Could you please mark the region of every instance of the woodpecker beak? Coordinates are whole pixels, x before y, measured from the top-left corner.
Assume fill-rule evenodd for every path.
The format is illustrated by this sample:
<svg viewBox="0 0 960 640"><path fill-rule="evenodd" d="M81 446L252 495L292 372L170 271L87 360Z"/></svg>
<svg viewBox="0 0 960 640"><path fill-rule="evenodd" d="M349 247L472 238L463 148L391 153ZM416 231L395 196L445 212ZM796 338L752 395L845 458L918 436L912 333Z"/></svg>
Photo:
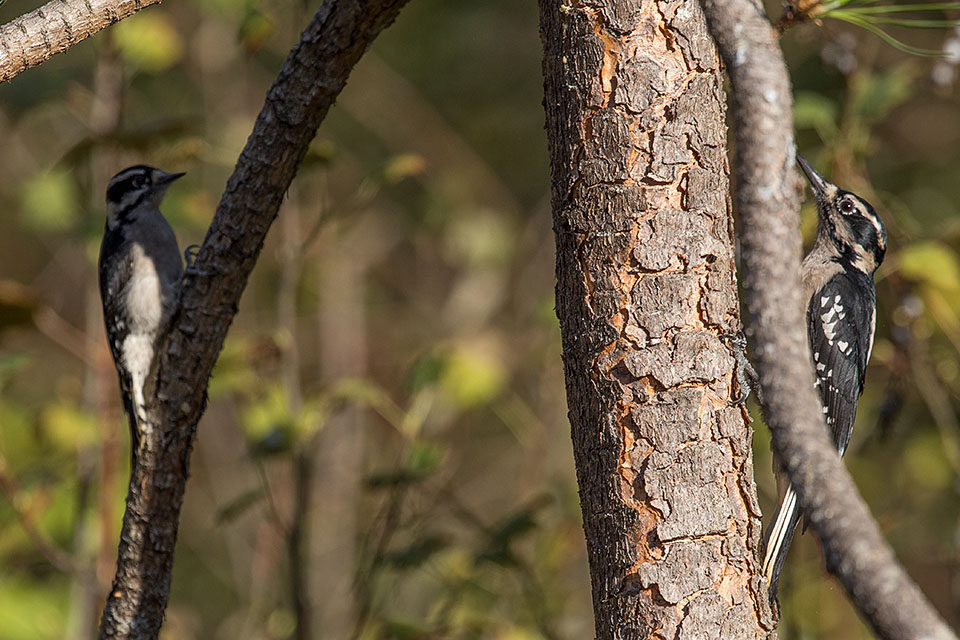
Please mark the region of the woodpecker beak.
<svg viewBox="0 0 960 640"><path fill-rule="evenodd" d="M161 185L167 185L187 174L185 172L177 173L167 173L157 169L154 179L154 184L158 186Z"/></svg>
<svg viewBox="0 0 960 640"><path fill-rule="evenodd" d="M812 190L818 199L828 199L833 197L837 193L838 188L818 174L814 168L803 158L798 154L796 159L811 185Z"/></svg>

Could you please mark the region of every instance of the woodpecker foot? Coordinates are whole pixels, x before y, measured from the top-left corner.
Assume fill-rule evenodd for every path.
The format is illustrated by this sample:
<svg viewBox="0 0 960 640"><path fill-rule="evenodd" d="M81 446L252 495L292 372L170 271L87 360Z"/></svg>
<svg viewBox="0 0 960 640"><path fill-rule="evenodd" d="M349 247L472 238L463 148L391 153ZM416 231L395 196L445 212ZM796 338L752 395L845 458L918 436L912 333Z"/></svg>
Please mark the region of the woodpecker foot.
<svg viewBox="0 0 960 640"><path fill-rule="evenodd" d="M743 406L752 391L756 391L758 401L762 404L763 400L762 390L759 383L759 377L756 371L746 356L746 338L743 332L724 334L720 336L727 344L735 360L735 375L739 396L730 401L730 406Z"/></svg>
<svg viewBox="0 0 960 640"><path fill-rule="evenodd" d="M192 244L187 247L184 251L184 256L186 264L186 268L189 269L193 268L197 258L200 249L200 245Z"/></svg>
<svg viewBox="0 0 960 640"><path fill-rule="evenodd" d="M186 275L205 276L210 275L209 272L197 269L194 266L196 262L201 246L196 244L191 244L184 251L184 255L186 266L184 273Z"/></svg>

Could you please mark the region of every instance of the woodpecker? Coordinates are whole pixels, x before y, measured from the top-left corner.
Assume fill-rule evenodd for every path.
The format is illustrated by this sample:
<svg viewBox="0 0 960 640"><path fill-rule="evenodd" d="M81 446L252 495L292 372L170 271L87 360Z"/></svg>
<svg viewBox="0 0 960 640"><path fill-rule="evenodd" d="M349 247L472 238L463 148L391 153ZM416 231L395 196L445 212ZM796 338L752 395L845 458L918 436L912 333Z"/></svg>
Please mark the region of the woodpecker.
<svg viewBox="0 0 960 640"><path fill-rule="evenodd" d="M145 412L144 385L154 364L157 341L165 333L178 298L183 266L177 240L173 230L158 208L170 184L184 175L140 165L121 170L109 181L106 193L106 223L98 263L99 281L107 338L120 380L120 388L131 431L132 459L136 460Z"/></svg>
<svg viewBox="0 0 960 640"><path fill-rule="evenodd" d="M863 390L866 370L874 339L876 320L876 296L873 276L885 256L887 236L882 220L870 204L851 192L841 189L822 178L807 161L797 155L797 160L816 197L818 219L816 241L801 265L801 283L810 352L816 373L815 386L818 390L826 423L840 456L844 454L852 433L858 400ZM767 531L763 572L768 581L771 600L776 602L781 571L792 537L802 515L794 488L788 483L773 524Z"/></svg>

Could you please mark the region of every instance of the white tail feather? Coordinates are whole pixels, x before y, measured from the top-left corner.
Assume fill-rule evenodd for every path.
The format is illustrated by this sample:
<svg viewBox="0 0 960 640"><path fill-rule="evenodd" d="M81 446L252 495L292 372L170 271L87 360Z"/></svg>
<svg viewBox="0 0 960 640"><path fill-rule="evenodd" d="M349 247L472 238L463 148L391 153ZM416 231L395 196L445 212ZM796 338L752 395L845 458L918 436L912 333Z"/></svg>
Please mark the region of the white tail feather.
<svg viewBox="0 0 960 640"><path fill-rule="evenodd" d="M783 564L779 562L780 556L785 554L798 520L795 515L798 508L797 497L792 485L788 485L784 495L775 521L768 534L764 560L762 568L764 575L774 589L779 576L774 576L775 569Z"/></svg>

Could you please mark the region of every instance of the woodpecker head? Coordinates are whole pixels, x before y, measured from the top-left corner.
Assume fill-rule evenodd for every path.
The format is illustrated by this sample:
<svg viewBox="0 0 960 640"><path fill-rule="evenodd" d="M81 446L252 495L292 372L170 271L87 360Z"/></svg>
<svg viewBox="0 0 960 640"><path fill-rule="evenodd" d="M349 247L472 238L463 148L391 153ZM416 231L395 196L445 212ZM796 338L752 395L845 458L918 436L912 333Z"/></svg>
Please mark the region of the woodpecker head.
<svg viewBox="0 0 960 640"><path fill-rule="evenodd" d="M821 177L806 160L797 155L797 161L810 183L817 200L818 218L818 239L822 238L832 244L838 254L838 260L869 275L873 274L883 260L887 244L887 234L882 220L870 204L853 193L839 188Z"/></svg>
<svg viewBox="0 0 960 640"><path fill-rule="evenodd" d="M137 212L146 209L158 209L161 202L170 184L184 175L184 173L169 173L148 166L138 165L120 171L109 181L106 193L107 227L111 229L136 216Z"/></svg>

